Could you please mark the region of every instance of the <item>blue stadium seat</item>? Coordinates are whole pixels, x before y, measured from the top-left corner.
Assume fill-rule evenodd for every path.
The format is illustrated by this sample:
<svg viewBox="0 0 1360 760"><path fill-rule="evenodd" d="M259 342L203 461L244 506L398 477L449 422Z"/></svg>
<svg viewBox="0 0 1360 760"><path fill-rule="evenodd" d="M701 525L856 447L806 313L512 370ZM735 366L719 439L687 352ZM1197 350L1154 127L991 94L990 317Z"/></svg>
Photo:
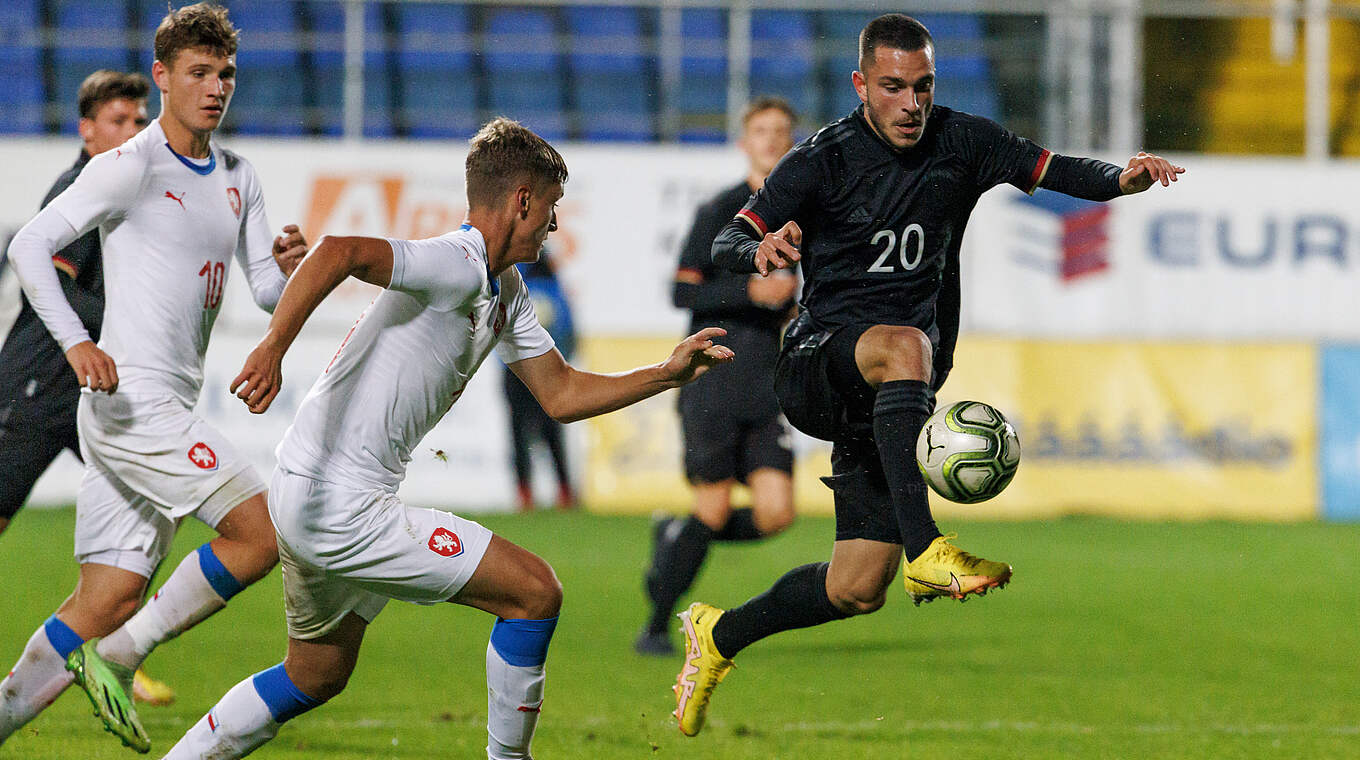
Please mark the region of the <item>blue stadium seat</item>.
<svg viewBox="0 0 1360 760"><path fill-rule="evenodd" d="M313 48L313 90L319 94L316 105L322 112L321 132L328 135L340 135L343 130L344 49L345 19L344 8L340 3L325 2L308 4L312 17L312 31L323 36ZM365 44L364 65L364 135L371 137L389 137L394 134L392 93L390 73L390 56L384 47L385 23L381 4L368 0L364 5Z"/></svg>
<svg viewBox="0 0 1360 760"><path fill-rule="evenodd" d="M237 54L238 75L236 91L226 119L226 127L242 134L275 135L300 135L306 132L306 77L300 48L299 29L295 3L276 0L234 0L230 6L230 18L242 35L242 44Z"/></svg>
<svg viewBox="0 0 1360 760"><path fill-rule="evenodd" d="M0 133L21 134L39 133L43 131L43 106L44 102L37 30L40 25L38 0L11 0L0 18L0 82L5 82L0 88ZM74 110L74 102L69 107Z"/></svg>
<svg viewBox="0 0 1360 760"><path fill-rule="evenodd" d="M53 59L56 89L48 99L61 107L63 113L74 113L79 86L88 75L98 69L128 70L135 58L121 31L113 33L109 30L124 30L128 23L128 7L123 3L104 0L53 0L51 4L53 23L59 31L53 51ZM61 127L62 134L75 134L77 118L62 118Z"/></svg>
<svg viewBox="0 0 1360 760"><path fill-rule="evenodd" d="M479 117L476 83L477 74L471 43L471 24L466 7L452 4L403 2L394 5L396 37L400 46L396 52L397 76L395 93L399 118L409 136L436 138L469 138L478 127Z"/></svg>
<svg viewBox="0 0 1360 760"><path fill-rule="evenodd" d="M152 64L154 60L154 34L160 23L167 13L167 3L163 0L137 0L136 6L137 16L136 26L139 43L135 52L139 71L150 77Z"/></svg>
<svg viewBox="0 0 1360 760"><path fill-rule="evenodd" d="M823 87L826 94L825 107L830 118L839 118L854 110L860 103L851 83L851 72L858 69L858 36L863 27L878 14L870 12L850 11L837 11L824 14L822 18L824 41L829 52L824 69Z"/></svg>
<svg viewBox="0 0 1360 760"><path fill-rule="evenodd" d="M726 15L723 11L714 9L684 9L681 16L682 58L681 84L678 97L681 125L677 138L682 142L720 143L726 141L726 119L728 72L726 47L727 41Z"/></svg>
<svg viewBox="0 0 1360 760"><path fill-rule="evenodd" d="M485 61L491 108L496 114L515 118L548 140L566 138L564 63L558 51L557 31L551 11L537 8L494 8L487 11Z"/></svg>
<svg viewBox="0 0 1360 760"><path fill-rule="evenodd" d="M654 67L643 53L641 24L636 8L576 6L564 10L568 27L573 37L569 59L571 64L576 108L579 118L581 137L590 140L624 140L639 141L652 139L655 134L648 92Z"/></svg>
<svg viewBox="0 0 1360 760"><path fill-rule="evenodd" d="M807 113L814 105L814 36L810 14L803 11L766 11L752 13L752 50L750 90L753 95L775 95L785 98L799 113Z"/></svg>
<svg viewBox="0 0 1360 760"><path fill-rule="evenodd" d="M998 93L985 46L985 34L980 16L976 14L933 14L916 17L932 32L938 50L936 64L939 83L938 99L941 104L962 111L994 119L1001 117Z"/></svg>

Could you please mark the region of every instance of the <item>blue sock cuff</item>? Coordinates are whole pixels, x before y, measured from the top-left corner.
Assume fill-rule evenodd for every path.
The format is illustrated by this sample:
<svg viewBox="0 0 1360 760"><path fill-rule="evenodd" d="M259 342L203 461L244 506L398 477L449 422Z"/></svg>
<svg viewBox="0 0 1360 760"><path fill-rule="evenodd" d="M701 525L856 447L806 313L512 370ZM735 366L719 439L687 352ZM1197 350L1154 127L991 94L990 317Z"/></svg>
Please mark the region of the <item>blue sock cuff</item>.
<svg viewBox="0 0 1360 760"><path fill-rule="evenodd" d="M241 591L244 587L225 567L216 556L212 549L210 544L205 543L197 549L197 553L201 570L212 588L225 602Z"/></svg>
<svg viewBox="0 0 1360 760"><path fill-rule="evenodd" d="M45 620L44 629L50 643L59 655L64 659L83 644L84 640L63 622L54 615Z"/></svg>
<svg viewBox="0 0 1360 760"><path fill-rule="evenodd" d="M252 684L261 698L266 704L275 722L280 724L302 713L319 706L321 702L310 697L297 688L288 676L282 663L252 676Z"/></svg>
<svg viewBox="0 0 1360 760"><path fill-rule="evenodd" d="M547 649L558 621L558 616L545 619L508 619L498 618L491 632L490 643L498 654L510 665L518 667L528 667L542 665L546 660Z"/></svg>

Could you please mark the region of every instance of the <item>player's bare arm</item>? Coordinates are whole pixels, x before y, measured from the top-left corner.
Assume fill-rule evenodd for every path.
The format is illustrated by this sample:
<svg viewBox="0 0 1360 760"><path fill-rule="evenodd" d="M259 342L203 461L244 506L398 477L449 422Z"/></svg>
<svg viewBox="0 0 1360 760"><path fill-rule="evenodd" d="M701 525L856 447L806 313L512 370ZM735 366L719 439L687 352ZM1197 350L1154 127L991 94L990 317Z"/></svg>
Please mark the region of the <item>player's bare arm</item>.
<svg viewBox="0 0 1360 760"><path fill-rule="evenodd" d="M275 237L273 243L272 253L277 264L285 276L291 276L308 252L308 248L304 237L296 224L289 224L282 227L282 234Z"/></svg>
<svg viewBox="0 0 1360 760"><path fill-rule="evenodd" d="M786 269L795 265L801 257L799 250L802 240L802 232L797 223L791 220L774 232L765 234L755 254L754 264L758 273L763 277L768 275L770 271Z"/></svg>
<svg viewBox="0 0 1360 760"><path fill-rule="evenodd" d="M290 276L264 336L248 357L241 372L232 382L229 390L245 402L252 413L261 414L267 410L282 385L281 360L308 317L332 290L350 276L385 288L391 283L393 264L392 244L378 238L324 236Z"/></svg>
<svg viewBox="0 0 1360 760"><path fill-rule="evenodd" d="M722 328L705 328L681 342L666 360L658 364L618 374L601 374L582 371L573 367L554 349L540 356L512 363L508 366L531 391L547 413L558 422L572 422L617 410L669 389L692 382L713 366L732 361L736 356L729 348L714 343L714 339L727 334Z"/></svg>
<svg viewBox="0 0 1360 760"><path fill-rule="evenodd" d="M1159 183L1165 187L1178 180L1178 175L1186 172L1184 168L1173 164L1162 157L1140 151L1136 156L1131 158L1119 176L1119 185L1123 195L1134 194L1147 190L1154 184Z"/></svg>

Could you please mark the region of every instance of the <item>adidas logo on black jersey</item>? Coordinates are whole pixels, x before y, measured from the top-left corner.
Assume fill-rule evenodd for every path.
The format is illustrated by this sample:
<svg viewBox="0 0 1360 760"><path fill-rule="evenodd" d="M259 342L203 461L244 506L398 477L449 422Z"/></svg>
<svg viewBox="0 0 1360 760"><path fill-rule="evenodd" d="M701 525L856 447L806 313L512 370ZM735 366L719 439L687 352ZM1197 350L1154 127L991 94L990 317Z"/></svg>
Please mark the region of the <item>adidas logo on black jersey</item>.
<svg viewBox="0 0 1360 760"><path fill-rule="evenodd" d="M862 206L857 206L849 215L846 221L850 224L861 224L871 221L870 215L866 212Z"/></svg>

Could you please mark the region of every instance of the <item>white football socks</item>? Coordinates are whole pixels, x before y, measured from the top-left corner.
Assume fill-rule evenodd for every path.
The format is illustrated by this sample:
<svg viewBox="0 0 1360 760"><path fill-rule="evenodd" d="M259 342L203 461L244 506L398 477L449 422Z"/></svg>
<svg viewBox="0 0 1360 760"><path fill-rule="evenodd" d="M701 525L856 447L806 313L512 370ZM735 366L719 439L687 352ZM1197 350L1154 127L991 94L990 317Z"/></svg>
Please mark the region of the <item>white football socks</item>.
<svg viewBox="0 0 1360 760"><path fill-rule="evenodd" d="M106 659L136 670L156 646L177 636L226 606L226 600L218 592L205 574L202 565L203 549L186 556L153 597L119 629L102 639L95 649Z"/></svg>
<svg viewBox="0 0 1360 760"><path fill-rule="evenodd" d="M490 643L487 648L486 665L488 692L488 741L487 752L489 760L525 760L531 758L530 745L538 719L546 680L544 665L514 666L505 661Z"/></svg>
<svg viewBox="0 0 1360 760"><path fill-rule="evenodd" d="M269 708L256 689L251 676L238 683L172 747L162 760L199 760L205 758L228 760L244 757L273 738L279 732L279 724L274 721Z"/></svg>
<svg viewBox="0 0 1360 760"><path fill-rule="evenodd" d="M54 648L45 625L37 630L29 640L18 662L0 684L0 744L54 701L73 681L73 677L65 668L65 658Z"/></svg>

